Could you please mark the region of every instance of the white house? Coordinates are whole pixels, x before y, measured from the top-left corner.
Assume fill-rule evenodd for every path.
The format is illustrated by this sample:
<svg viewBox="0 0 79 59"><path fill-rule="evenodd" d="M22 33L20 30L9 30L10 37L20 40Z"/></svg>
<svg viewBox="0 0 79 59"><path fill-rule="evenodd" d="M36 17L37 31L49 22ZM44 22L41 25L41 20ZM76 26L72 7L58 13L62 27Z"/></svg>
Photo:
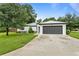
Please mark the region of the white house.
<svg viewBox="0 0 79 59"><path fill-rule="evenodd" d="M27 31L28 32L29 27L32 27L33 31L34 31L41 35L44 34L59 34L66 35L66 23L65 22L55 21L48 21L46 22L42 22L39 24L34 23L26 24L29 26L24 27L24 29L23 30L19 29L16 30L19 31Z"/></svg>
<svg viewBox="0 0 79 59"><path fill-rule="evenodd" d="M33 30L33 31L37 32L37 24L35 23L31 23L27 24L24 28L18 29L17 28L17 32L28 32L30 26Z"/></svg>
<svg viewBox="0 0 79 59"><path fill-rule="evenodd" d="M66 35L66 23L65 22L55 21L46 21L48 22L43 22L38 25L37 28L39 34L61 34Z"/></svg>

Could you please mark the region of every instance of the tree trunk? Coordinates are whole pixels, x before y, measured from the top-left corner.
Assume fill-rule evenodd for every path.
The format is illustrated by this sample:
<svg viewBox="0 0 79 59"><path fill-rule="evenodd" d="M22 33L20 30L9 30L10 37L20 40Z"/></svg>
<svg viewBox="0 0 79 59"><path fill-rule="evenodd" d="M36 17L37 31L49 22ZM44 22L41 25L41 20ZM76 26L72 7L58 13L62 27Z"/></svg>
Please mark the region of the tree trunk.
<svg viewBox="0 0 79 59"><path fill-rule="evenodd" d="M9 28L6 28L6 34L8 37Z"/></svg>

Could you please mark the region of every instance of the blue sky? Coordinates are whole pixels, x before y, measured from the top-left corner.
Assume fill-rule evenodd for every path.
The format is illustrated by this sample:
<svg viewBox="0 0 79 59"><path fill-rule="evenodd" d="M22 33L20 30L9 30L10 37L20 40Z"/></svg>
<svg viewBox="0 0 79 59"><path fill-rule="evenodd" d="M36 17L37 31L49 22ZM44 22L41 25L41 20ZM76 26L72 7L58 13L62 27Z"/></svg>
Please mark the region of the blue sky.
<svg viewBox="0 0 79 59"><path fill-rule="evenodd" d="M79 4L73 3L72 4L66 3L31 3L32 7L34 8L36 13L37 13L37 19L41 19L39 18L43 19L51 17L53 17L57 18L65 15L66 14L70 13L74 13L78 15L79 15Z"/></svg>

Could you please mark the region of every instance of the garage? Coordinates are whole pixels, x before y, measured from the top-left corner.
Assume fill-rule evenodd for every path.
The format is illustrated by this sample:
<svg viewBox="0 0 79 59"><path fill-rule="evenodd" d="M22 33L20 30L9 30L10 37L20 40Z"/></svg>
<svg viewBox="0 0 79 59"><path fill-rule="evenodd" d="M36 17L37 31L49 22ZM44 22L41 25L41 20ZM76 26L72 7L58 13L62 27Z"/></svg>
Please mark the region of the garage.
<svg viewBox="0 0 79 59"><path fill-rule="evenodd" d="M43 34L59 34L66 35L66 23L65 22L55 21L49 21L45 22L42 22L37 26L38 30L38 34L42 35Z"/></svg>
<svg viewBox="0 0 79 59"><path fill-rule="evenodd" d="M43 26L43 34L62 34L63 30L62 32L62 26Z"/></svg>

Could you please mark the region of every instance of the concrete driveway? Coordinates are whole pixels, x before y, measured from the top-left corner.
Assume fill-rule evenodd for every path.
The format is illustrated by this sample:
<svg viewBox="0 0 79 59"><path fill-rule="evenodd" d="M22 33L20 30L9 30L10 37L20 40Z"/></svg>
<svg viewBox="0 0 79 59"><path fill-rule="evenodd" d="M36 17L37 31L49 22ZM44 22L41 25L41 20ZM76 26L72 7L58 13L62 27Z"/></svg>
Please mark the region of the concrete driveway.
<svg viewBox="0 0 79 59"><path fill-rule="evenodd" d="M2 56L70 56L71 55L72 56L79 55L79 40L71 37L70 36L58 35L42 35L37 37L29 43L27 44L23 47L12 52L8 53Z"/></svg>

